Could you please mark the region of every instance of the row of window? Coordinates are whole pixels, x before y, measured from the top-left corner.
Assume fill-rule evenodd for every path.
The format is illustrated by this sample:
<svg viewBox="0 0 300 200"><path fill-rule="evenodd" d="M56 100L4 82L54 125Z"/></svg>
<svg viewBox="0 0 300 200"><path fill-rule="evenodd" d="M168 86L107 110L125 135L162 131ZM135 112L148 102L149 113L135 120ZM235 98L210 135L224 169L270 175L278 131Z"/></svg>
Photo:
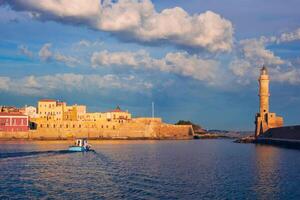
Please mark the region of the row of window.
<svg viewBox="0 0 300 200"><path fill-rule="evenodd" d="M11 125L9 119L0 119L0 124L6 126L14 125L12 126L19 125L27 125L27 120L25 119L21 119L20 118L19 123L17 123L17 119L12 119L12 123Z"/></svg>
<svg viewBox="0 0 300 200"><path fill-rule="evenodd" d="M40 128L46 127L45 128L96 128L96 125L93 125L89 127L87 124L85 127L80 124L76 127L76 125L74 124L71 126L70 127L67 123L65 126L61 124L58 126L57 124L57 127L54 123L52 126L52 127L51 126L50 124L45 124L47 125L40 124ZM109 129L108 128L111 126L107 125L105 126L103 125L101 127L102 129L105 128ZM114 124L113 126L110 127L114 129L115 129L115 128Z"/></svg>
<svg viewBox="0 0 300 200"><path fill-rule="evenodd" d="M45 112L44 113L46 116L47 114L50 115L55 115L56 114L57 115L62 113L60 112L47 112L49 113ZM40 115L42 115L42 112L40 112Z"/></svg>
<svg viewBox="0 0 300 200"><path fill-rule="evenodd" d="M49 108L54 107L56 107L56 104L48 104L48 106ZM47 107L46 103L45 105L44 103L44 107ZM41 108L43 105L40 105Z"/></svg>

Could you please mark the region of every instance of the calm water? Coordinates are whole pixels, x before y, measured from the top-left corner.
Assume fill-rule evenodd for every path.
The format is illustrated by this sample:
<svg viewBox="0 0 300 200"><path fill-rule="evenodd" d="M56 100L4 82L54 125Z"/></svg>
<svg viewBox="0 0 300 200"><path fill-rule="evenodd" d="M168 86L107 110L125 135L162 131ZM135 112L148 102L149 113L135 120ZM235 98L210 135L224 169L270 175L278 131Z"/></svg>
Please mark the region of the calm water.
<svg viewBox="0 0 300 200"><path fill-rule="evenodd" d="M300 151L267 146L256 146L252 144L236 144L228 140L194 140L192 141L118 141L91 142L96 152L78 153L67 153L63 151L71 143L67 142L0 142L0 199L132 199L300 199Z"/></svg>

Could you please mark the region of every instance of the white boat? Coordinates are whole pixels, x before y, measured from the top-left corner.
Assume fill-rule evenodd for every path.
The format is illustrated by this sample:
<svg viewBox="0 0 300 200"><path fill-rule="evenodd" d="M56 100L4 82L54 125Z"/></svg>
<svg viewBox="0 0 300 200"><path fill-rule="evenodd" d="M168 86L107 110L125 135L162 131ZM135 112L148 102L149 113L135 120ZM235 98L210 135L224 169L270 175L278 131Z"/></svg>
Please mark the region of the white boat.
<svg viewBox="0 0 300 200"><path fill-rule="evenodd" d="M93 150L91 149L91 145L88 144L87 139L76 139L75 142L75 144L71 146L69 146L69 151L80 152L89 151Z"/></svg>

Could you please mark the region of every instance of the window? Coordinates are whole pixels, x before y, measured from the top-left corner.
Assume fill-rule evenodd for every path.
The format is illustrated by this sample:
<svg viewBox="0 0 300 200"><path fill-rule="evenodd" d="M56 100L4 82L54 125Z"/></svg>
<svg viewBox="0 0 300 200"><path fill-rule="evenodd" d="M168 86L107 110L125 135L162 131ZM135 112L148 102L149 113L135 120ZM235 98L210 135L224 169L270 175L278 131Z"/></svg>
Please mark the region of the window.
<svg viewBox="0 0 300 200"><path fill-rule="evenodd" d="M75 124L73 124L73 128L75 128Z"/></svg>
<svg viewBox="0 0 300 200"><path fill-rule="evenodd" d="M79 128L81 128L81 125L79 125Z"/></svg>
<svg viewBox="0 0 300 200"><path fill-rule="evenodd" d="M68 125L66 125L66 128L68 128Z"/></svg>
<svg viewBox="0 0 300 200"><path fill-rule="evenodd" d="M44 127L42 126L44 125L40 124L40 128Z"/></svg>
<svg viewBox="0 0 300 200"><path fill-rule="evenodd" d="M47 128L49 128L49 124L47 124Z"/></svg>
<svg viewBox="0 0 300 200"><path fill-rule="evenodd" d="M53 127L54 129L56 125L54 123Z"/></svg>

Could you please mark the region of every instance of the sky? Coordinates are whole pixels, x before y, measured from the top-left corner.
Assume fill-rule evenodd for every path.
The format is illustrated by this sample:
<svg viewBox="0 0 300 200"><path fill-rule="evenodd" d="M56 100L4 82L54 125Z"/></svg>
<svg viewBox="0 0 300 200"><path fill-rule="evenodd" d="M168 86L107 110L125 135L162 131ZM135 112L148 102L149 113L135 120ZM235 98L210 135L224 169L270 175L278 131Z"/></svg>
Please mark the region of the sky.
<svg viewBox="0 0 300 200"><path fill-rule="evenodd" d="M94 0L0 0L0 105L14 105L20 107L27 105L35 105L40 98L52 98L72 104L86 104L90 112L111 110L118 105L125 110L129 110L135 117L144 116L151 116L151 103L155 102L155 116L160 117L167 123L174 123L180 120L189 120L199 124L208 129L245 130L254 130L254 118L258 108L258 80L259 70L264 64L268 67L271 80L270 85L270 110L284 117L285 125L300 124L300 2L296 0L224 0L220 1L212 0Z"/></svg>

